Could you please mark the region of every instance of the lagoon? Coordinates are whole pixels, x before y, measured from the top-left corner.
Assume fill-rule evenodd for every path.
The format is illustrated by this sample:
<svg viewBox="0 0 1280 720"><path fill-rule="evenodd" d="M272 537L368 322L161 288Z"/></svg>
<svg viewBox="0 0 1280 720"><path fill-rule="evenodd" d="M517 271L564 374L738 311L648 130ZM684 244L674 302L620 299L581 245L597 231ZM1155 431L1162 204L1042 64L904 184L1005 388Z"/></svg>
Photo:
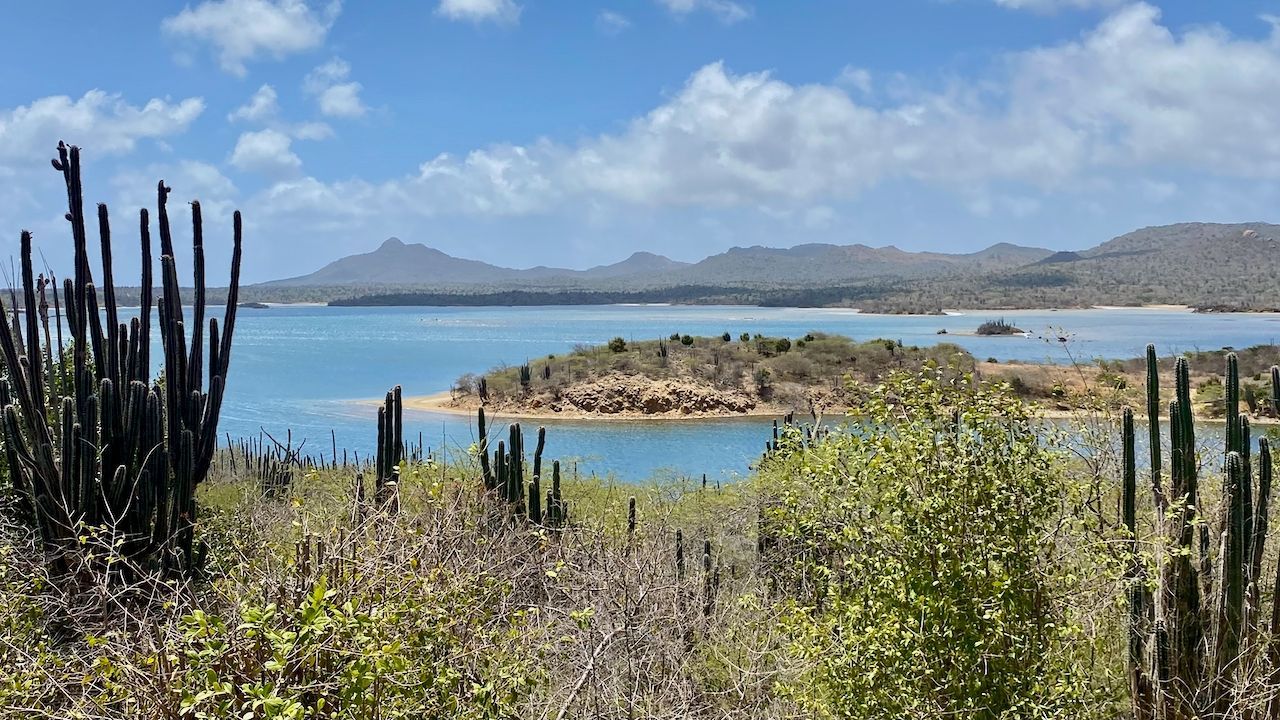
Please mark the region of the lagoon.
<svg viewBox="0 0 1280 720"><path fill-rule="evenodd" d="M940 316L869 315L849 310L707 306L619 306L339 308L285 305L239 310L229 382L219 431L234 438L268 432L279 439L291 428L295 443L306 439L305 453L330 455L331 430L339 447L366 454L374 447L377 407L360 402L378 400L392 385L401 384L407 396L443 392L461 374L571 350L575 345L602 343L615 336L638 340L665 337L675 332L703 335L754 333L799 337L812 331L843 334L862 340L883 337L919 345L953 341L983 359L1067 362L1140 356L1149 341L1163 354L1280 342L1280 314L1201 314L1169 309L1105 309L1046 311L978 311ZM610 474L636 482L656 475L685 475L723 481L746 474L769 436L771 419L655 421L548 421L547 457L574 463L581 473ZM426 446L455 454L474 442L474 430L468 417L405 411L406 440L422 435ZM983 321L1001 317L1029 332L1029 337L980 337L969 334Z"/></svg>

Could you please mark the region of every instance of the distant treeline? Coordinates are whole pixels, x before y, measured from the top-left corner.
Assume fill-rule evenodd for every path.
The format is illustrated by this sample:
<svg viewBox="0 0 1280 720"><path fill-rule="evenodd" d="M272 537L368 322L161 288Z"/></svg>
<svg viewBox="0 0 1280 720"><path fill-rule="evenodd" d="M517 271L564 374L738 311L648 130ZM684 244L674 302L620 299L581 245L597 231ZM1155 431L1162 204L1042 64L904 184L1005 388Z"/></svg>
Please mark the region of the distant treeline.
<svg viewBox="0 0 1280 720"><path fill-rule="evenodd" d="M329 301L330 306L529 306L552 305L589 305L631 303L726 304L760 304L762 299L760 291L708 286L686 286L662 289L619 291L567 290L554 291L510 290L474 293L412 292L382 293Z"/></svg>

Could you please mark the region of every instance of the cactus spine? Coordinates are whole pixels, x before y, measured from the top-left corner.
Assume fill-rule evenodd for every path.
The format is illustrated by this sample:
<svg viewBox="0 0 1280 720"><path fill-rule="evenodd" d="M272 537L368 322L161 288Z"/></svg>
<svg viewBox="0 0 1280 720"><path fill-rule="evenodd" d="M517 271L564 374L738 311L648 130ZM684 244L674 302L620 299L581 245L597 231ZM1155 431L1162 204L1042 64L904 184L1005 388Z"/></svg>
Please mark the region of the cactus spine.
<svg viewBox="0 0 1280 720"><path fill-rule="evenodd" d="M164 389L154 386L150 374L151 310L154 302L149 214L140 211L141 301L138 316L122 324L115 294L109 211L104 204L96 208L102 265L102 307L90 268L79 148L59 143L53 166L64 178L74 249L75 274L63 284L73 363L70 379L63 374L61 322L55 363L45 291L50 282L33 274L31 233L23 231L20 237L22 304L0 330L0 350L9 374L0 386L5 452L19 521L36 531L55 571L69 570L82 527L109 527L122 542L118 549L125 577L153 569L187 575L201 564L193 544L196 487L206 478L217 445L217 427L227 376L238 296L242 234L241 214L233 215L233 249L228 297L223 322L208 320L208 356L204 355L206 298L202 217L199 202L191 202L194 287L192 324L185 324L167 208L168 187L159 182L157 192L162 290L158 304L165 377ZM0 302L0 318L10 315Z"/></svg>

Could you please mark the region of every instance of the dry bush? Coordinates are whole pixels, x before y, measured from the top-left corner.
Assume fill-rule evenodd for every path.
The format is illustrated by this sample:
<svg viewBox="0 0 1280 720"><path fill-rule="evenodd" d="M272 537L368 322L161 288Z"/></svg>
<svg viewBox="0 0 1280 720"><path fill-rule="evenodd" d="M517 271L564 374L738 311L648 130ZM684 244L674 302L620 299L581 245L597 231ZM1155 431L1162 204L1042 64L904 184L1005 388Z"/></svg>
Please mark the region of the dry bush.
<svg viewBox="0 0 1280 720"><path fill-rule="evenodd" d="M505 506L480 493L470 471L422 464L405 470L396 513L351 503L351 470L313 471L296 483L291 497L280 501L259 496L250 479L229 476L223 464L201 498L209 507L200 530L209 548L208 577L186 586L157 580L126 587L103 572L90 572L74 597L56 594L40 577L30 542L8 532L0 548L0 716L32 712L34 717L473 717L480 718L789 717L795 710L772 691L785 666L775 620L754 574L753 503L749 495L688 488L640 489L636 527L629 531L624 490L568 488L574 523L560 531L512 520ZM96 537L84 541L85 557L109 553L112 540ZM684 536L684 573L675 561L676 530ZM703 541L711 540L710 572L703 572ZM85 568L110 567L99 559Z"/></svg>

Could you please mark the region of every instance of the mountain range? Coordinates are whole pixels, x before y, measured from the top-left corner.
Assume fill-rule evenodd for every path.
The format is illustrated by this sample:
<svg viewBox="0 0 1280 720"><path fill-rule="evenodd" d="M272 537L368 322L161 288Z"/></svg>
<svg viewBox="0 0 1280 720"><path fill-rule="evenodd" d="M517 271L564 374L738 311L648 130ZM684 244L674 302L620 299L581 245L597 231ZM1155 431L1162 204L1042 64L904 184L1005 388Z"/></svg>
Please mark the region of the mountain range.
<svg viewBox="0 0 1280 720"><path fill-rule="evenodd" d="M373 251L339 259L310 274L248 287L248 297L267 300L322 299L341 304L522 304L636 302L732 303L811 306L842 306L889 312L936 312L948 308L1085 307L1096 305L1180 304L1219 309L1280 309L1280 226L1257 222L1232 224L1188 223L1142 228L1077 252L1001 243L973 253L908 252L893 246L807 244L786 248L739 246L691 264L640 251L617 263L582 270L550 267L515 269L454 257L430 247L389 238Z"/></svg>
<svg viewBox="0 0 1280 720"><path fill-rule="evenodd" d="M804 244L789 248L735 247L692 264L645 252L636 252L621 262L580 270L541 266L524 269L506 268L474 260L458 258L422 244L408 244L392 236L372 252L343 257L308 275L262 283L266 287L340 286L505 287L528 286L590 286L599 281L650 287L690 285L797 284L827 284L878 277L922 277L959 270L995 270L1022 267L1053 255L1049 250L1001 243L975 253L955 254L904 251L892 246L877 248L861 245Z"/></svg>

